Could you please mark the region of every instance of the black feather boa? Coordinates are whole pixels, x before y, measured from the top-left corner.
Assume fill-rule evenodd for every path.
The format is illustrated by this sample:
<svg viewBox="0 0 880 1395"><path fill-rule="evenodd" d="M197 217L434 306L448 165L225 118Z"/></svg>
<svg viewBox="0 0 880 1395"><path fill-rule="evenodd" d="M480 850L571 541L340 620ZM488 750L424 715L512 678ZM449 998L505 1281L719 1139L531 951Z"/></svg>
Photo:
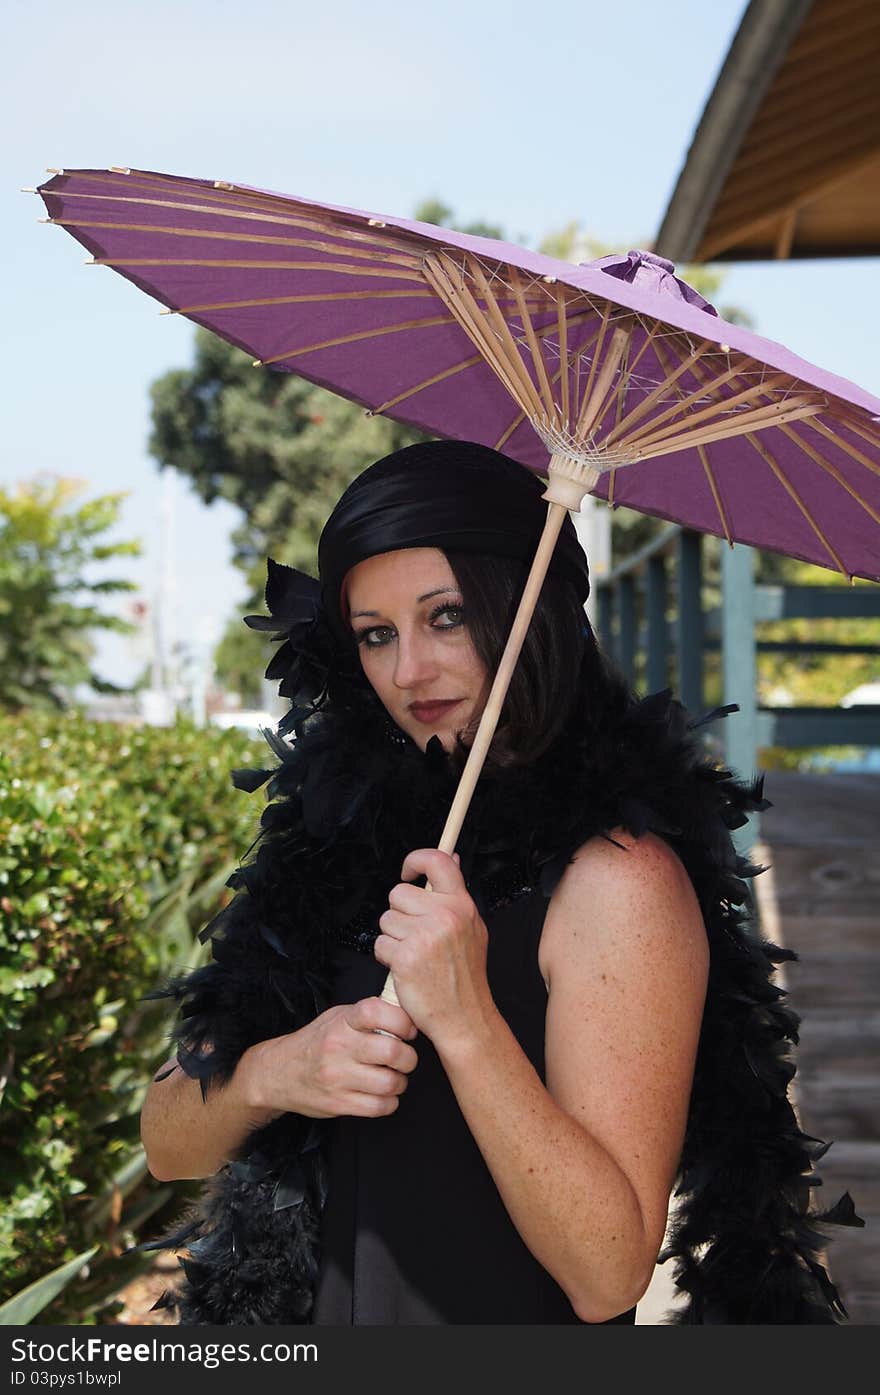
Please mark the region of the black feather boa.
<svg viewBox="0 0 880 1395"><path fill-rule="evenodd" d="M826 1147L802 1133L787 1095L798 1022L772 978L776 964L796 956L756 936L749 879L762 870L736 854L730 833L766 806L760 779L748 786L714 765L694 727L736 709L723 707L694 724L667 690L640 701L611 684L602 713L576 714L546 754L528 767L483 772L458 844L463 874L481 913L493 908L514 883L551 893L572 854L587 839L623 827L636 836L650 829L672 845L691 877L705 920L711 953L709 986L678 1186L677 1220L662 1258L674 1261L677 1285L688 1298L673 1318L676 1323L775 1324L840 1322L846 1313L822 1263L823 1223L861 1225L848 1195L821 1217L810 1210L813 1164ZM390 722L374 695L364 692L296 718L297 742L269 739L281 761L275 772L237 772L236 785L251 789L271 781L255 855L229 879L238 894L202 933L212 944L214 961L159 991L180 1003L179 1061L207 1092L229 1080L243 1052L256 1042L301 1028L328 1005L327 949L333 934L358 935L367 951L406 852L437 843L456 783L455 772L435 737L425 754ZM322 1124L290 1113L250 1137L243 1161L228 1164L208 1185L201 1202L178 1232L155 1244L187 1248L186 1280L173 1302L183 1324L273 1324L308 1322L319 1259L320 1214L327 1194Z"/></svg>

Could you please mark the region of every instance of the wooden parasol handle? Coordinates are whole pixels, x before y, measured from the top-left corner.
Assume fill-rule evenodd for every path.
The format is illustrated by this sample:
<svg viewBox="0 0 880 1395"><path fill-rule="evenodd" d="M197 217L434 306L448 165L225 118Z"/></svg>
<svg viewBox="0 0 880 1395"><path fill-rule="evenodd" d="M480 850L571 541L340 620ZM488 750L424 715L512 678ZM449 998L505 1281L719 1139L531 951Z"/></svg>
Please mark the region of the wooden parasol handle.
<svg viewBox="0 0 880 1395"><path fill-rule="evenodd" d="M499 720L502 707L564 519L570 506L550 500L543 531L507 642L438 845L438 849L451 855L455 848L469 805ZM399 1005L393 982L393 975L389 974L380 997L386 1002ZM586 493L586 484L581 493Z"/></svg>

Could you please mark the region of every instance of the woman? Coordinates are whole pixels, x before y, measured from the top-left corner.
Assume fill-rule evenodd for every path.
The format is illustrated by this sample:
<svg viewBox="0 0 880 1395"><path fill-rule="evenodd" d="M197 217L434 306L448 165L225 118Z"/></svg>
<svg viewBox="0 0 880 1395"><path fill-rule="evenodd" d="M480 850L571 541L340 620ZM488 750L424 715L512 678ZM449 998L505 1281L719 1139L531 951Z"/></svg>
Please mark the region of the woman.
<svg viewBox="0 0 880 1395"><path fill-rule="evenodd" d="M187 1246L184 1322L447 1323L630 1323L658 1258L674 1179L682 1199L671 1245L688 1322L834 1322L842 1308L816 1255L825 1241L807 1212L814 1141L801 1134L786 1095L796 1023L769 978L783 953L746 932L748 864L735 855L729 832L766 801L709 764L668 692L638 703L602 660L585 617L587 565L567 520L454 858L435 849L544 518L541 483L521 466L481 446L438 442L398 452L357 477L328 520L319 545L320 605L307 578L270 563L269 620L250 622L288 636L268 672L294 702L272 781L256 856L230 879L239 894L209 928L214 962L165 990L183 1004L177 1060L159 1073L144 1103L143 1138L155 1177L212 1177L203 1207L171 1242ZM847 1197L826 1219L858 1223ZM378 998L390 968L401 1006ZM254 789L269 771L238 779Z"/></svg>

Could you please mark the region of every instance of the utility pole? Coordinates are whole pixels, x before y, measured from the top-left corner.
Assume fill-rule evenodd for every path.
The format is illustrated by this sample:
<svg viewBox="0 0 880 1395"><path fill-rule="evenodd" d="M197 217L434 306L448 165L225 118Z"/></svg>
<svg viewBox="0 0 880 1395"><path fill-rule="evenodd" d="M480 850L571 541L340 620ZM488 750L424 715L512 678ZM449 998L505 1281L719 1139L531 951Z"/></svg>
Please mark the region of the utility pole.
<svg viewBox="0 0 880 1395"><path fill-rule="evenodd" d="M175 622L176 588L174 552L174 526L175 480L173 470L163 471L160 507L160 545L159 574L155 587L151 621L152 640L151 667L151 687L140 695L141 712L145 721L156 726L173 724L178 698L176 676L175 645Z"/></svg>
<svg viewBox="0 0 880 1395"><path fill-rule="evenodd" d="M167 467L162 474L163 488L161 506L162 540L161 557L161 626L163 649L161 658L163 679L162 686L171 698L172 709L176 709L179 695L179 667L177 657L177 637L176 618L177 596L175 548L176 473Z"/></svg>

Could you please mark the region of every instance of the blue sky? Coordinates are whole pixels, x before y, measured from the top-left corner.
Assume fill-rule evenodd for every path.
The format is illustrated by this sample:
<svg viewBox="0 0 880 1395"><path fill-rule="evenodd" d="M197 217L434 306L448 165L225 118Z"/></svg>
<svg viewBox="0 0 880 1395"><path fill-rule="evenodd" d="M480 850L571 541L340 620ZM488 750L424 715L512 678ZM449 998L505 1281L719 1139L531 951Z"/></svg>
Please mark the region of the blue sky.
<svg viewBox="0 0 880 1395"><path fill-rule="evenodd" d="M37 225L42 203L17 191L43 181L45 166L100 168L116 164L234 181L406 217L424 197L440 196L461 220L483 218L502 225L511 239L532 242L576 219L592 234L625 250L654 236L694 129L744 8L744 0L632 0L625 6L563 0L551 7L484 0L445 0L443 7L388 0L327 5L275 0L153 0L148 4L7 0L2 27L7 62L0 199L5 240L3 383L8 387L0 468L4 484L45 471L81 477L87 496L129 490L119 535L143 539L144 558L121 567L152 597L159 577L161 483L146 450L149 382L169 368L189 362L193 330L105 268L85 268L83 250L60 230ZM747 266L729 270L720 299L749 308L760 332L879 393L880 359L874 345L880 300L878 261ZM175 544L179 632L209 634L238 609L243 593L227 540L238 515L229 505L202 506L182 483L177 493ZM126 682L136 666L125 640L101 645L105 675Z"/></svg>

